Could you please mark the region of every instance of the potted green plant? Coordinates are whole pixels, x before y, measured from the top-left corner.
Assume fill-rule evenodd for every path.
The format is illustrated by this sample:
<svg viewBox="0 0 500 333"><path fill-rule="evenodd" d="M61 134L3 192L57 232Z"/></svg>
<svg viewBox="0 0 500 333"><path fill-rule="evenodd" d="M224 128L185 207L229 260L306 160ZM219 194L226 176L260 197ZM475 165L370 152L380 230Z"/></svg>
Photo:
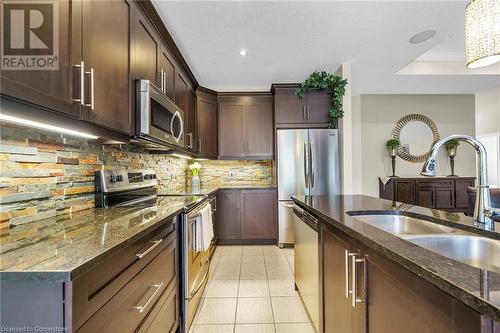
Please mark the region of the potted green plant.
<svg viewBox="0 0 500 333"><path fill-rule="evenodd" d="M450 159L451 175L450 173L449 177L457 177L454 173L454 158L456 157L457 149L460 143L459 140L454 139L446 142L444 145L447 151L447 153Z"/></svg>
<svg viewBox="0 0 500 333"><path fill-rule="evenodd" d="M386 143L387 148L392 161L391 160L392 168L392 173L391 177L398 177L395 175L396 159L398 149L401 145L400 140L398 139L389 139Z"/></svg>
<svg viewBox="0 0 500 333"><path fill-rule="evenodd" d="M326 90L331 99L331 107L328 114L328 127L332 129L338 129L338 120L342 118L344 114L343 109L343 97L345 94L345 87L348 81L339 76L322 71L314 71L307 80L301 83L299 87L295 89L294 94L301 98L305 96L305 94L315 89Z"/></svg>

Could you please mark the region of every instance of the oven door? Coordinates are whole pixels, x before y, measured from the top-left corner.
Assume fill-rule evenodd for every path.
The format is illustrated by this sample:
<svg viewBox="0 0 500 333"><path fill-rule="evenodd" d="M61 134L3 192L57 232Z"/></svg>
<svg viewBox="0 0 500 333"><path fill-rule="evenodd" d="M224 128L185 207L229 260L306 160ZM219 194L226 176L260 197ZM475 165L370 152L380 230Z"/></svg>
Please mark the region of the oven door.
<svg viewBox="0 0 500 333"><path fill-rule="evenodd" d="M160 90L147 80L139 80L138 84L139 90L139 122L139 136L147 137L163 141L172 145L179 146L184 146L183 119L183 111L177 108L175 104L164 94Z"/></svg>

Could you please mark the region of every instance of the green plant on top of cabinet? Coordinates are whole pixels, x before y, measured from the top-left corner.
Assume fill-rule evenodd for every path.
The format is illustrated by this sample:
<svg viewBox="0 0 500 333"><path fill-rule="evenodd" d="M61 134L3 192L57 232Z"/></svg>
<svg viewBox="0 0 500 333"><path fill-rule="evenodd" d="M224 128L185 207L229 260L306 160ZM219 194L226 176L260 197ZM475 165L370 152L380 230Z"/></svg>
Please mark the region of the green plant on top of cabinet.
<svg viewBox="0 0 500 333"><path fill-rule="evenodd" d="M269 159L273 157L273 151L272 98L269 94L251 95L241 95L240 94L224 94L218 97L219 107L219 157L225 159L239 158L258 159Z"/></svg>

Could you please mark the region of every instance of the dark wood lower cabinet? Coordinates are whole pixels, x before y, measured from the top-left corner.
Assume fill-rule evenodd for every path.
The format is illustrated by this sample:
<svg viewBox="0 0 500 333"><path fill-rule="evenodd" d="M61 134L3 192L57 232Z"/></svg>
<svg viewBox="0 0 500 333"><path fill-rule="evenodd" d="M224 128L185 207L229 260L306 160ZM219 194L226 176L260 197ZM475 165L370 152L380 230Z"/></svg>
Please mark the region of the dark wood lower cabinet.
<svg viewBox="0 0 500 333"><path fill-rule="evenodd" d="M321 331L329 333L340 332L344 333L355 332L386 333L390 332L435 333L447 333L451 332L470 333L476 332L487 333L495 332L493 327L494 323L474 310L398 264L382 256L326 222L321 221L320 234L320 288L323 292L321 298Z"/></svg>
<svg viewBox="0 0 500 333"><path fill-rule="evenodd" d="M250 189L246 190L230 189L225 190L220 190L217 196L217 220L218 240L218 244L247 244L258 243L275 244L277 236L277 194L275 189Z"/></svg>
<svg viewBox="0 0 500 333"><path fill-rule="evenodd" d="M456 212L466 212L468 207L468 199L467 188L475 184L475 177L435 177L433 178L391 178L385 186L379 179L379 197L384 199L441 210Z"/></svg>

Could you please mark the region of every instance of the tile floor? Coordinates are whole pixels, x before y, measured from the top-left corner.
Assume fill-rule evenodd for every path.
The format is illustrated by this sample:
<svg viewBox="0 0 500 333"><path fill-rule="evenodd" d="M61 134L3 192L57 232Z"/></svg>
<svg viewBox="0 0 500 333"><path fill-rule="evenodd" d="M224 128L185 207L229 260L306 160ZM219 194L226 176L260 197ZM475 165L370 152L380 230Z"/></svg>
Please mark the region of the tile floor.
<svg viewBox="0 0 500 333"><path fill-rule="evenodd" d="M211 276L196 315L191 329L191 333L314 333L304 308L294 287L293 271L294 267L293 249L281 249L276 246L218 246L213 258Z"/></svg>

